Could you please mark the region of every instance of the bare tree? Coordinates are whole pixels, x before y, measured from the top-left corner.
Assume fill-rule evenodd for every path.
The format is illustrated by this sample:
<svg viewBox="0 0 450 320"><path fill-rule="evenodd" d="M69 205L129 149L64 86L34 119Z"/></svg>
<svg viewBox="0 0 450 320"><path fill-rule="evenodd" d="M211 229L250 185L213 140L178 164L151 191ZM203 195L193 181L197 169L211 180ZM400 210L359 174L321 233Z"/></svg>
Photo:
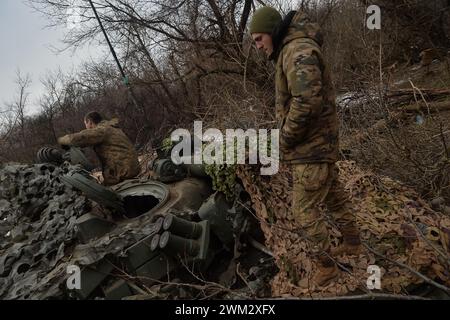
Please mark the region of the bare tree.
<svg viewBox="0 0 450 320"><path fill-rule="evenodd" d="M15 82L17 86L16 91L16 96L14 101L10 104L10 108L14 115L20 130L21 143L24 148L26 145L25 122L26 124L26 107L28 102L29 94L28 90L31 83L31 78L30 74L22 75L20 70L17 68L16 74L16 78Z"/></svg>
<svg viewBox="0 0 450 320"><path fill-rule="evenodd" d="M40 105L42 109L42 112L47 121L48 125L48 129L51 133L52 143L56 143L57 139L57 136L55 128L54 120L58 113L64 110L64 103L66 99L66 95L67 91L65 89L64 76L60 68L58 71L54 72L49 71L41 80L41 82L47 91L40 97Z"/></svg>

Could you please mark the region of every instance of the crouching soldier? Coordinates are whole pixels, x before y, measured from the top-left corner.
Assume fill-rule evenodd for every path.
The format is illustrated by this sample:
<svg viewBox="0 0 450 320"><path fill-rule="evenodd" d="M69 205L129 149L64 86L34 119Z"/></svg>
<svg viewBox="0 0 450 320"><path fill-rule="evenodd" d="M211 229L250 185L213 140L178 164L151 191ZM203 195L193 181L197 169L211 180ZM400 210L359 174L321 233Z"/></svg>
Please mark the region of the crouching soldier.
<svg viewBox="0 0 450 320"><path fill-rule="evenodd" d="M270 7L263 7L255 11L250 24L250 32L257 48L265 53L276 65L275 81L276 87L276 114L280 131L280 152L282 160L292 165L293 181L293 216L298 226L304 231L311 243L311 253L317 264L318 271L312 279L319 286L324 286L338 275L338 269L332 257L343 253L357 254L361 251L359 233L349 203L348 196L338 179L338 170L335 164L338 158L338 123L334 93L327 65L322 54L322 38L317 25L311 22L305 14L300 11L292 11L283 19L277 11ZM326 204L335 222L343 235L343 244L336 252L330 253L329 230L319 208L322 203Z"/></svg>
<svg viewBox="0 0 450 320"><path fill-rule="evenodd" d="M66 135L58 139L58 143L63 146L70 146L83 147L92 146L101 163L104 181L103 185L114 185L124 180L136 177L140 171L137 153L128 137L125 134L118 126L118 120L114 119L108 121L103 119L99 113L94 111L87 114L84 119L86 129L78 133Z"/></svg>

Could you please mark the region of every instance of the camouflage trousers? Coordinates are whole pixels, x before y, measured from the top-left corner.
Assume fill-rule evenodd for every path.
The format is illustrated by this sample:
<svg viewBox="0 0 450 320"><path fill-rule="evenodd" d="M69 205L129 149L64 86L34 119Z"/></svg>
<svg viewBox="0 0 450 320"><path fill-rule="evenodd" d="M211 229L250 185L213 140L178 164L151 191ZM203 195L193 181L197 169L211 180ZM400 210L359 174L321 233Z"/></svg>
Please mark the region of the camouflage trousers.
<svg viewBox="0 0 450 320"><path fill-rule="evenodd" d="M344 238L347 237L359 237L359 231L356 225L355 217L352 212L349 197L343 186L338 179L338 169L334 163L313 163L309 164L301 164L293 165L293 180L294 184L293 189L293 216L298 225L312 242L311 254L319 254L324 251L329 251L329 233L326 222L327 217L318 209L321 204L325 204L330 214L329 218L338 226Z"/></svg>

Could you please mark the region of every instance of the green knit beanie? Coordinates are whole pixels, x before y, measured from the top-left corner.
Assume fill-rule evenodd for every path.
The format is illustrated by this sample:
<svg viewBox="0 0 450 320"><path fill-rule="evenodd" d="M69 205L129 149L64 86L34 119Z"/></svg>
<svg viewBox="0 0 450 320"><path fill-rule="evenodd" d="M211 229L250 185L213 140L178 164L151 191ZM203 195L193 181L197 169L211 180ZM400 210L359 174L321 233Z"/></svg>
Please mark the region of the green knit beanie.
<svg viewBox="0 0 450 320"><path fill-rule="evenodd" d="M278 11L271 7L265 6L256 10L251 20L249 28L250 34L257 33L267 33L271 34L276 25L282 21L282 17Z"/></svg>

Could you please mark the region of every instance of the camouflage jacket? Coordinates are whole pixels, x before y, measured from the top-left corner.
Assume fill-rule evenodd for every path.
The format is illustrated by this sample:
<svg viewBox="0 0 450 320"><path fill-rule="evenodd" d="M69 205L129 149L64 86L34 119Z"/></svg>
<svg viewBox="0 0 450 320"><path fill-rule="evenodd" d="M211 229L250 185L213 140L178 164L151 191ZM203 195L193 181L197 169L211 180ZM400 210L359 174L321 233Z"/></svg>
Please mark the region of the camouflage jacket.
<svg viewBox="0 0 450 320"><path fill-rule="evenodd" d="M131 142L122 130L118 126L118 119L100 122L95 128L84 130L78 133L67 135L58 140L60 144L82 147L92 146L94 149L102 165L103 176L105 185L111 185L116 184L126 179L135 177L140 172L137 153Z"/></svg>
<svg viewBox="0 0 450 320"><path fill-rule="evenodd" d="M322 39L318 25L310 22L305 14L300 12L292 12L287 16L281 25L285 24L284 31L282 27L273 34L274 46L274 53L271 58L276 60L276 112L278 124L280 131L280 148L282 160L292 163L336 162L338 157L338 127L334 91L328 70L321 51Z"/></svg>

